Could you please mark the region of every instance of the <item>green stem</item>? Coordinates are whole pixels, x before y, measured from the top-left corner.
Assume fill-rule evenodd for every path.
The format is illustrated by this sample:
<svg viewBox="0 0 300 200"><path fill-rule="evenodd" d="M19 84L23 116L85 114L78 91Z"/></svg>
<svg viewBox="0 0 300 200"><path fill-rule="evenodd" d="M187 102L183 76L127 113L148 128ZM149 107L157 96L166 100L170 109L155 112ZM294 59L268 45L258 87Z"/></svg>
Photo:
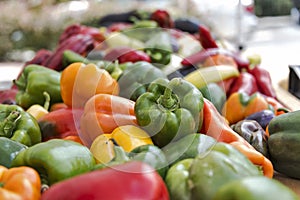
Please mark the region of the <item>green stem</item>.
<svg viewBox="0 0 300 200"><path fill-rule="evenodd" d="M1 189L4 185L4 183L2 182L0 182L0 187Z"/></svg>
<svg viewBox="0 0 300 200"><path fill-rule="evenodd" d="M12 111L1 123L0 121L0 136L2 136L10 138L13 134L13 132L16 126L17 121L21 118L21 114L20 111L14 110L16 111Z"/></svg>
<svg viewBox="0 0 300 200"><path fill-rule="evenodd" d="M158 100L158 104L162 105L165 108L172 111L178 108L178 97L174 94L173 93L171 89L167 87L164 92L164 94L160 96Z"/></svg>
<svg viewBox="0 0 300 200"><path fill-rule="evenodd" d="M44 109L47 110L49 109L50 105L50 97L49 92L48 94L45 90L43 93L43 94L45 98Z"/></svg>

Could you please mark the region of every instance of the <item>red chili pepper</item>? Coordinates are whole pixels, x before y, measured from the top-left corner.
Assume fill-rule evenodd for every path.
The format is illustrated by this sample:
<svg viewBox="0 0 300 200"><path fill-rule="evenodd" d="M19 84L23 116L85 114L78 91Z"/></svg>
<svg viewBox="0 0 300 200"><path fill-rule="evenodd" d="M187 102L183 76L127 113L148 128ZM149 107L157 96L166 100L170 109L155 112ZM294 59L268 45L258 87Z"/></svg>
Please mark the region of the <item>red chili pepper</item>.
<svg viewBox="0 0 300 200"><path fill-rule="evenodd" d="M114 61L118 60L120 62L118 63L133 62L142 61L151 62L151 60L150 56L146 53L142 51L137 50L126 47L118 47L120 48L115 48L110 51L105 55L103 59L109 61Z"/></svg>
<svg viewBox="0 0 300 200"><path fill-rule="evenodd" d="M251 74L245 71L242 71L239 76L236 78L232 84L233 87L231 87L227 95L228 96L233 93L236 92L243 92L249 95L251 95L256 92L258 91L258 89L255 77Z"/></svg>
<svg viewBox="0 0 300 200"><path fill-rule="evenodd" d="M174 23L170 15L166 10L158 9L159 10L155 10L150 16L150 19L156 21L160 27L165 28L172 28L174 27Z"/></svg>
<svg viewBox="0 0 300 200"><path fill-rule="evenodd" d="M201 44L204 49L213 48L218 48L218 46L215 40L212 36L210 32L207 27L203 26L204 25L199 25L199 39Z"/></svg>
<svg viewBox="0 0 300 200"><path fill-rule="evenodd" d="M257 66L252 69L250 69L247 71L255 77L259 92L267 96L272 97L276 99L276 92L272 84L272 80L269 71L259 66Z"/></svg>
<svg viewBox="0 0 300 200"><path fill-rule="evenodd" d="M97 170L73 177L53 185L42 194L41 200L66 200L64 199L72 200L91 199L89 200L104 199L132 199L155 200L169 200L169 194L166 186L163 180L157 172L149 165L145 163L136 161L130 161L125 163L106 168L101 170Z"/></svg>
<svg viewBox="0 0 300 200"><path fill-rule="evenodd" d="M250 65L248 60L246 60L237 54L228 50L219 48L210 48L208 49L204 49L183 59L181 63L183 66L187 66L196 65L202 62L210 56L212 56L218 54L223 54L232 57L238 66L239 70L244 69L248 70Z"/></svg>
<svg viewBox="0 0 300 200"><path fill-rule="evenodd" d="M40 127L42 135L42 140L44 141L55 138L63 138L70 135L78 135L79 123L77 125L76 122L80 120L80 118L83 113L83 109L62 108L50 112L45 115L38 120L38 123Z"/></svg>

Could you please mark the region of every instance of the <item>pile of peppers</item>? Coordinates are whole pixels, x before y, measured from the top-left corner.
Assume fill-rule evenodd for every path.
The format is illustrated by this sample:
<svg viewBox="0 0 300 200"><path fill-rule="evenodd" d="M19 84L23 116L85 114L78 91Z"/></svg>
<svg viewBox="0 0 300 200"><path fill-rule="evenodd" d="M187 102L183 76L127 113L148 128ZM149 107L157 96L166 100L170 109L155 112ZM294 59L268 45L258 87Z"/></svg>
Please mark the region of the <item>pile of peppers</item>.
<svg viewBox="0 0 300 200"><path fill-rule="evenodd" d="M19 76L13 82L9 99L0 99L0 199L28 199L32 200L63 199L120 199L183 200L200 199L207 200L230 199L275 199L296 200L300 197L291 189L273 178L274 170L290 177L299 179L299 130L297 126L300 112L290 110L278 101L268 72L252 59L244 59L239 55L220 48L216 40L206 27L201 24L196 24L196 33L189 33L202 48L184 56L179 69L170 69L174 53L180 52L180 41L186 33L178 27L168 12L164 10L157 10L153 12L140 14L133 12L122 15L124 22L109 24L105 33L77 25L69 26L61 37L62 41L77 34L91 34L99 46L95 51L88 54L80 54L69 49L62 52L55 68L43 65L45 56L40 53L25 65ZM192 72L201 73L190 79L185 77ZM194 82L201 76L201 84ZM212 79L204 76L214 74ZM104 42L99 44L99 36ZM132 31L139 28L137 32Z"/></svg>

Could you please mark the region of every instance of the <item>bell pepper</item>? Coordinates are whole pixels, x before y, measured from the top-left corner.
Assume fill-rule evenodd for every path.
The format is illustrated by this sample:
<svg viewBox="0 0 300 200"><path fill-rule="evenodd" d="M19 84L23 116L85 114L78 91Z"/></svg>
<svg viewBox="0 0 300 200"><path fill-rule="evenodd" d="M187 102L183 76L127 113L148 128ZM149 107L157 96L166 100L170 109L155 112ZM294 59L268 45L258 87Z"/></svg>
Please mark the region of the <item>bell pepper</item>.
<svg viewBox="0 0 300 200"><path fill-rule="evenodd" d="M59 109L49 112L43 116L38 120L38 125L39 125L42 137L42 141L46 141L50 139L59 138L63 138L69 136L78 136L79 134L80 129L79 124L80 117L81 117L83 113L83 109L77 108L71 108L67 107L69 108L63 108Z"/></svg>
<svg viewBox="0 0 300 200"><path fill-rule="evenodd" d="M247 95L251 95L258 91L258 88L255 77L251 74L245 71L241 71L239 76L235 78L232 84L233 88L232 86L227 93L227 96L229 96L233 93L238 92L243 92L247 94Z"/></svg>
<svg viewBox="0 0 300 200"><path fill-rule="evenodd" d="M163 147L172 141L176 141L186 135L197 132L201 128L202 120L201 114L203 106L203 97L200 91L195 86L181 78L173 78L172 80L162 79L157 79L150 84L146 93L142 94L136 101L134 109L136 116L137 122L151 137L154 144L162 148Z"/></svg>
<svg viewBox="0 0 300 200"><path fill-rule="evenodd" d="M0 199L13 200L40 200L41 194L40 190L41 188L41 180L37 171L32 168L24 166L12 168L9 169L3 166L0 166Z"/></svg>
<svg viewBox="0 0 300 200"><path fill-rule="evenodd" d="M229 144L218 142L208 150L201 153L192 158L187 158L177 162L171 166L166 175L165 181L169 191L171 199L212 199L216 191L223 185L230 181L252 176L263 176L255 165L254 165L241 153Z"/></svg>
<svg viewBox="0 0 300 200"><path fill-rule="evenodd" d="M16 104L15 98L16 100L16 94L18 93L18 89L14 88L13 87L17 87L13 85L11 89L0 90L0 103L3 104Z"/></svg>
<svg viewBox="0 0 300 200"><path fill-rule="evenodd" d="M272 110L266 109L267 110L263 110L252 114L246 117L245 120L255 120L265 131L266 129L266 128L271 120L275 117L275 113Z"/></svg>
<svg viewBox="0 0 300 200"><path fill-rule="evenodd" d="M146 62L141 61L128 66L124 69L122 74L118 80L118 81L120 88L120 96L123 97L136 101L136 100L139 96L147 91L147 88L151 82L158 78L166 78L166 76L163 71L157 68L151 64Z"/></svg>
<svg viewBox="0 0 300 200"><path fill-rule="evenodd" d="M0 165L1 165L8 168L12 165L11 164L12 161L19 152L27 148L27 146L20 143L12 140L8 138L4 137L0 137Z"/></svg>
<svg viewBox="0 0 300 200"><path fill-rule="evenodd" d="M32 64L25 67L21 74L21 76L13 81L15 85L16 85L18 89L18 93L16 95L16 103L25 109L28 109L30 106L35 104L44 105L45 100L44 99L44 92L47 92L50 96L50 105L55 103L62 102L62 98L61 94L60 83L61 73L49 68L39 65Z"/></svg>
<svg viewBox="0 0 300 200"><path fill-rule="evenodd" d="M207 151L214 145L215 145L217 141L213 138L209 136L199 133L194 133L186 136L175 142L173 142L168 145L162 149L167 159L170 166L179 161L182 160L190 158L195 158L197 155Z"/></svg>
<svg viewBox="0 0 300 200"><path fill-rule="evenodd" d="M298 200L299 197L292 189L275 179L270 179L266 177L262 176L256 176L252 177L247 177L229 182L224 185L218 189L213 198L213 200L230 200L234 199L253 200L261 199L268 200L273 200L277 199L280 200Z"/></svg>
<svg viewBox="0 0 300 200"><path fill-rule="evenodd" d="M14 105L0 104L0 137L6 137L18 142L19 142L27 146L30 146L38 143L41 142L41 134L39 126L37 120L18 105Z"/></svg>
<svg viewBox="0 0 300 200"><path fill-rule="evenodd" d="M242 153L254 164L261 168L265 176L269 177L273 177L274 171L273 166L269 159L264 156L259 152L255 150L253 146L252 146L242 137L230 127L225 118L221 115L219 113L212 103L208 100L204 98L203 117L203 124L200 133L205 134L214 138L218 141L228 143L232 145L236 148Z"/></svg>
<svg viewBox="0 0 300 200"><path fill-rule="evenodd" d="M257 121L253 120L245 120L247 119L239 121L235 124L231 125L231 128L240 135L250 144L259 152L263 154L266 157L268 157L268 144L267 146L268 137L265 132L265 131L260 125Z"/></svg>
<svg viewBox="0 0 300 200"><path fill-rule="evenodd" d="M149 55L151 59L151 63L160 68L164 67L164 66L169 64L171 61L172 54L173 52L171 42L171 38L170 33L164 30L161 30L157 29L157 32L154 34L152 36L145 44L145 47L144 51Z"/></svg>
<svg viewBox="0 0 300 200"><path fill-rule="evenodd" d="M232 124L244 119L248 116L254 113L264 110L268 109L272 110L272 106L267 102L265 98L261 93L257 92L251 95L247 95L246 93L242 92L235 92L230 95L227 99L223 107L222 111L222 115L228 120L229 124Z"/></svg>
<svg viewBox="0 0 300 200"><path fill-rule="evenodd" d="M37 144L22 151L18 153L14 160L12 162L12 167L24 166L28 166L33 168L37 170L41 177L43 183L50 186L55 183L74 176L91 171L96 163L94 158L88 148L78 143L69 140L59 139L53 139L48 141Z"/></svg>
<svg viewBox="0 0 300 200"><path fill-rule="evenodd" d="M91 63L86 65L86 64L80 62L76 62L66 67L62 72L60 82L61 94L63 102L70 107L83 108L87 100L94 95L101 93L119 95L119 86L116 80L112 78L110 74L106 70L98 68L95 64Z"/></svg>
<svg viewBox="0 0 300 200"><path fill-rule="evenodd" d="M134 108L135 102L125 98L118 96L107 94L96 94L87 101L84 107L84 112L80 119L80 136L84 144L89 147L97 136L106 133L110 133L116 128L123 125L137 125L136 117L134 112Z"/></svg>
<svg viewBox="0 0 300 200"><path fill-rule="evenodd" d="M85 199L88 198L92 200L101 199L127 199L160 200L169 200L169 194L164 181L152 167L145 163L136 161L132 161L114 166L113 168L106 168L101 170L97 170L80 175L58 183L52 186L42 194L41 200L46 200L51 199L62 200L66 199L73 200Z"/></svg>
<svg viewBox="0 0 300 200"><path fill-rule="evenodd" d="M269 133L268 145L270 157L270 159L274 166L274 169L280 173L287 175L287 176L299 179L300 177L300 173L299 169L300 165L300 134L299 136L300 125L299 121L300 117L300 110L295 110L297 111L293 111L283 114L279 115L273 118L270 122L267 129Z"/></svg>

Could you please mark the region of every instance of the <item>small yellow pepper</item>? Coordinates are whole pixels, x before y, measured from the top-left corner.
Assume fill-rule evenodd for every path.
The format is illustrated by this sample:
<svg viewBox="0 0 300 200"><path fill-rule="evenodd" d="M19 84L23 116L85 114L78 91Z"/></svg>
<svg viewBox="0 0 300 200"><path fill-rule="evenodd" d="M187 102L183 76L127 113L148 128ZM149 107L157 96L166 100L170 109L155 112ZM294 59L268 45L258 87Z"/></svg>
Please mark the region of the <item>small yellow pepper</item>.
<svg viewBox="0 0 300 200"><path fill-rule="evenodd" d="M39 119L49 112L48 110L50 105L50 96L47 92L43 92L44 98L45 96L45 101L44 106L42 106L38 104L33 105L29 107L26 111L31 114L34 118L38 120Z"/></svg>

